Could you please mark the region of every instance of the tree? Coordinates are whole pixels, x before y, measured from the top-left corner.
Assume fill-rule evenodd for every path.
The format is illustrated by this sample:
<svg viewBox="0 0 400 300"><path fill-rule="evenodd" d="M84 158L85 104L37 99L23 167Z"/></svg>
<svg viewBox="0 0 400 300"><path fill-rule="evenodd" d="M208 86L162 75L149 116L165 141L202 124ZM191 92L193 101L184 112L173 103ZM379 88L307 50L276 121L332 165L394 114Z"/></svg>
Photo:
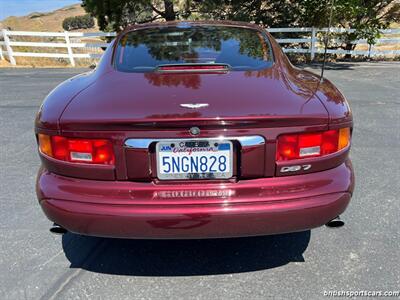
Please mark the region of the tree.
<svg viewBox="0 0 400 300"><path fill-rule="evenodd" d="M98 19L98 24L102 30L114 30L118 31L129 24L148 22L157 20L212 19L235 20L252 22L270 27L327 27L327 21L329 13L331 0L305 0L301 1L293 0L173 0L83 0L84 9ZM379 36L379 30L386 28L393 22L400 22L400 0L335 0L333 8L333 19L332 26L337 26L355 28L355 32L340 35L344 43L336 46L352 51L355 47L357 39L367 39L368 43L373 44Z"/></svg>
<svg viewBox="0 0 400 300"><path fill-rule="evenodd" d="M340 0L338 9L340 14L338 15L343 17L337 17L338 23L342 26L353 28L357 31L344 35L344 48L347 50L353 50L356 45L355 40L360 39L367 39L367 41L370 45L376 43L376 39L380 37L379 29L383 29L388 28L391 23L400 21L400 2L397 0L386 0L382 1L374 0L346 0L348 1Z"/></svg>
<svg viewBox="0 0 400 300"><path fill-rule="evenodd" d="M120 31L121 29L129 24L152 22L156 20L163 19L167 21L172 21L180 18L184 18L188 17L189 6L192 1L187 0L183 1L177 1L181 3L178 7L176 1L170 0L157 0L153 1L149 0L83 0L82 6L86 9L85 10L97 18L99 26L101 30L113 30Z"/></svg>
<svg viewBox="0 0 400 300"><path fill-rule="evenodd" d="M251 0L247 1L233 0L208 0L197 3L197 10L200 18L217 19L252 22L256 24L262 24L269 27L292 26L299 26L297 16L299 15L302 1L295 1L271 0L267 1L263 0Z"/></svg>
<svg viewBox="0 0 400 300"><path fill-rule="evenodd" d="M337 36L342 39L342 43L336 46L348 50L353 50L357 45L355 41L359 39L366 39L369 45L375 44L380 35L380 30L390 27L391 22L400 22L400 0L335 0L335 4L333 8L333 21L331 25L355 29L355 32L340 34ZM330 8L325 1L313 0L302 1L302 7L299 19L302 26L327 27L327 20Z"/></svg>
<svg viewBox="0 0 400 300"><path fill-rule="evenodd" d="M62 26L65 30L84 29L91 28L95 25L93 17L92 17L88 14L81 16L69 17L65 18L62 24Z"/></svg>

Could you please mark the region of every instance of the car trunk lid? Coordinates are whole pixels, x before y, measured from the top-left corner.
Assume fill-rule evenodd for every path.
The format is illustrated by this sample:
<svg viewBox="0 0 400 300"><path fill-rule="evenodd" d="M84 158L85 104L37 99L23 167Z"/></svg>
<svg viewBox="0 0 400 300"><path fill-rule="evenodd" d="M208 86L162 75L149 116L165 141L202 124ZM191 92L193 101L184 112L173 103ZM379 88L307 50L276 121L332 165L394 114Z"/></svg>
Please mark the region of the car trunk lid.
<svg viewBox="0 0 400 300"><path fill-rule="evenodd" d="M218 73L190 72L181 73L159 72L137 73L111 72L102 77L72 100L59 119L62 131L79 130L119 130L187 127L190 123L205 127L225 126L276 127L285 126L328 123L328 114L321 102L313 96L317 82L314 77L300 79L281 72L275 67L257 71L235 71Z"/></svg>

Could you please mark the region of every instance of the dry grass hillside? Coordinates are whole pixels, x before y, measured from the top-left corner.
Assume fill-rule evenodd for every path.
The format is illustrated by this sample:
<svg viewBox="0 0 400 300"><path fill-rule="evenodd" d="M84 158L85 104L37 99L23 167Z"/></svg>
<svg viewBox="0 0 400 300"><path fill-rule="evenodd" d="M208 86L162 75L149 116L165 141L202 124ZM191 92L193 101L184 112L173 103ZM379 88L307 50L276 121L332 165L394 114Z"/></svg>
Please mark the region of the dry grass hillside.
<svg viewBox="0 0 400 300"><path fill-rule="evenodd" d="M65 31L62 27L62 23L65 18L70 17L84 15L86 14L85 10L78 4L74 5L68 6L49 12L43 13L35 12L25 16L11 16L1 21L0 22L0 28L6 28L15 31L29 31L54 32ZM27 57L16 57L17 66L48 67L70 67L69 59L59 58ZM66 48L22 47L13 47L13 51L30 52L65 53L67 52ZM42 42L65 42L61 39L41 37L18 37L16 36L11 39L15 41ZM77 59L76 62L77 66L86 66L92 64L94 60L88 59ZM96 24L93 28L75 30L81 32L98 32L99 30ZM0 67L7 67L11 66L7 60L0 60ZM86 50L78 49L74 49L74 53L80 53ZM72 40L72 42L81 42L78 40Z"/></svg>
<svg viewBox="0 0 400 300"><path fill-rule="evenodd" d="M68 6L55 10L51 12L43 13L34 12L26 16L22 16L18 17L12 16L5 19L1 21L3 27L8 27L12 30L29 31L63 31L62 22L65 18L69 17L83 15L87 13L84 10L79 4ZM99 30L96 25L94 28L88 29L84 31L97 31Z"/></svg>

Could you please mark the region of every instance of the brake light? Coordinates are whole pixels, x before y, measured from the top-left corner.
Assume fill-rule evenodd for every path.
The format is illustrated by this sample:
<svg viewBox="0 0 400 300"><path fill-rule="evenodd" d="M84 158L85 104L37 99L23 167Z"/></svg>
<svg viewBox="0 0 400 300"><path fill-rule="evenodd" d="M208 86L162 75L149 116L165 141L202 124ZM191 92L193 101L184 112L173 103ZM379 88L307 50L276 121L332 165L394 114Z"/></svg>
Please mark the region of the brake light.
<svg viewBox="0 0 400 300"><path fill-rule="evenodd" d="M281 161L313 157L318 157L334 153L346 147L350 142L350 128L342 128L340 129L330 130L322 132L293 134L287 134L279 136L277 142L277 149L276 160Z"/></svg>
<svg viewBox="0 0 400 300"><path fill-rule="evenodd" d="M42 134L39 134L38 138L40 151L44 154L59 160L70 162L74 162L94 164L100 164L113 165L115 160L112 145L110 141L102 139L86 139L68 138L60 136L50 136Z"/></svg>
<svg viewBox="0 0 400 300"><path fill-rule="evenodd" d="M221 64L198 64L200 65L192 64L194 65L187 64L184 64L180 65L169 65L159 66L156 70L163 72L192 72L190 71L199 72L224 72L229 71L229 67L227 65Z"/></svg>

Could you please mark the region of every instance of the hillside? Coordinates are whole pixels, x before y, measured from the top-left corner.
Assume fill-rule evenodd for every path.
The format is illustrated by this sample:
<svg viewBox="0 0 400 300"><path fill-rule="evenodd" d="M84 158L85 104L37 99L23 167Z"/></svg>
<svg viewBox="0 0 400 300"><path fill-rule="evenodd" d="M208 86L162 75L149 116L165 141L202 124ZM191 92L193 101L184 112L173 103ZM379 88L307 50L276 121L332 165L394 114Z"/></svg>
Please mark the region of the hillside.
<svg viewBox="0 0 400 300"><path fill-rule="evenodd" d="M63 20L68 17L82 15L86 14L86 13L79 3L74 5L68 6L55 10L51 12L43 13L34 12L26 16L22 16L18 17L12 16L5 19L1 21L2 27L6 28L7 27L11 28L11 30L32 31L63 31L62 24ZM85 30L78 30L81 31L99 31L96 25L94 28Z"/></svg>

